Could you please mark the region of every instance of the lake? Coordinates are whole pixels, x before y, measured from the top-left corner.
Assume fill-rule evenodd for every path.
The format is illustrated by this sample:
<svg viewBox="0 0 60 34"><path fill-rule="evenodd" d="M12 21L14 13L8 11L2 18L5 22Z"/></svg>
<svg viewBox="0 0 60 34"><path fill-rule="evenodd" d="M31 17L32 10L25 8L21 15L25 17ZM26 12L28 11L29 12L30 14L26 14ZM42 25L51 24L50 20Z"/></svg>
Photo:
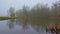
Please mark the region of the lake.
<svg viewBox="0 0 60 34"><path fill-rule="evenodd" d="M30 21L30 22L26 21L25 20L23 21L23 20L18 20L18 19L15 20L12 19L12 20L2 20L0 21L0 34L51 34L51 32L48 32L46 33L46 29L45 30L44 23L43 22L45 22L45 25L46 23L49 22L48 20L45 20L43 21L42 19L39 23L38 21ZM52 25L52 22L55 22L55 21L50 21ZM49 25L50 23L48 24ZM42 22L40 23L40 22Z"/></svg>

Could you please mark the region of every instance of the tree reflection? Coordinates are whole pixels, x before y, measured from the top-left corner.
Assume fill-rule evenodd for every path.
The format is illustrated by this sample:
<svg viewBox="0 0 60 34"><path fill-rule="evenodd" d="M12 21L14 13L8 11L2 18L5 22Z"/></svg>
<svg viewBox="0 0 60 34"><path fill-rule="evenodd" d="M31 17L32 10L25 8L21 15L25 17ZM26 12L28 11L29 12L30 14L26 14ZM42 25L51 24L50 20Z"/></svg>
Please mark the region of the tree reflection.
<svg viewBox="0 0 60 34"><path fill-rule="evenodd" d="M28 18L26 19L18 19L14 20L16 19L11 19L8 21L8 25L9 29L15 28L14 27L15 25L13 24L17 23L15 24L23 27L22 28L25 32L27 28L28 30L29 26L30 24L31 26L35 31L39 33L43 30L46 29L46 23L48 27L49 25L59 23L60 21L56 20L43 19L39 19L35 20L36 19L32 20L28 20Z"/></svg>
<svg viewBox="0 0 60 34"><path fill-rule="evenodd" d="M24 30L28 28L28 19L16 19L16 23L17 25L21 25L23 30Z"/></svg>
<svg viewBox="0 0 60 34"><path fill-rule="evenodd" d="M48 22L48 18L47 20L45 19L39 19L37 20L35 19L29 22L32 22L30 23L32 28L38 32L40 33L45 27L45 24L50 24Z"/></svg>
<svg viewBox="0 0 60 34"><path fill-rule="evenodd" d="M8 25L9 29L15 28L14 27L15 20L13 19L9 19L8 21Z"/></svg>

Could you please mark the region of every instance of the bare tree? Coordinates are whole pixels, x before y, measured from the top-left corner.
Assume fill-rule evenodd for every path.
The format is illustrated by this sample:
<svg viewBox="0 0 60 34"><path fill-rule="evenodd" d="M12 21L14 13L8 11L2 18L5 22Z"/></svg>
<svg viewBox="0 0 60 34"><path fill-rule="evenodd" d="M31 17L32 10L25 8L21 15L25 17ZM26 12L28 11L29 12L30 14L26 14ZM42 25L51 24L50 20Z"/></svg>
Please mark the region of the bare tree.
<svg viewBox="0 0 60 34"><path fill-rule="evenodd" d="M10 7L8 13L9 11L9 16L12 17L16 16L15 15L14 11L16 10L12 7Z"/></svg>

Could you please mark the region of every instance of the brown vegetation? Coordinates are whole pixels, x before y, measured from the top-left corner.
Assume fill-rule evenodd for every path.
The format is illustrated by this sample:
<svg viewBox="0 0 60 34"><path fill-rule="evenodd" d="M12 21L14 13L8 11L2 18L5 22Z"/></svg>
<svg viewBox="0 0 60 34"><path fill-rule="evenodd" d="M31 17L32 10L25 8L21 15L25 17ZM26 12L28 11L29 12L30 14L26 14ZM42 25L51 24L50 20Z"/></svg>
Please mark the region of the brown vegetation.
<svg viewBox="0 0 60 34"><path fill-rule="evenodd" d="M57 32L55 33L58 34L59 31L60 33L60 25L55 24L51 24L53 25L46 26L46 32L51 31L53 33Z"/></svg>

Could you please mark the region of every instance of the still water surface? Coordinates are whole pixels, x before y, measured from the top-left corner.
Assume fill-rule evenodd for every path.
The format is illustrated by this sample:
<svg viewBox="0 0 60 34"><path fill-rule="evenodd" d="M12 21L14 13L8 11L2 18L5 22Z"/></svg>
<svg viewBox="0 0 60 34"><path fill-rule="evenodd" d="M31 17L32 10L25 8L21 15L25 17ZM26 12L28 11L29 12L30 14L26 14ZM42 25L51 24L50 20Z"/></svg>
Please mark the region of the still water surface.
<svg viewBox="0 0 60 34"><path fill-rule="evenodd" d="M43 23L39 23L34 21L34 23L30 22L32 23L25 22L25 21L13 20L3 20L1 21L0 22L0 34L52 34L50 32L46 33L45 27L41 25ZM44 21L41 21L41 22L45 22ZM47 22L49 21L45 21L46 22ZM50 22L52 22L51 20Z"/></svg>

